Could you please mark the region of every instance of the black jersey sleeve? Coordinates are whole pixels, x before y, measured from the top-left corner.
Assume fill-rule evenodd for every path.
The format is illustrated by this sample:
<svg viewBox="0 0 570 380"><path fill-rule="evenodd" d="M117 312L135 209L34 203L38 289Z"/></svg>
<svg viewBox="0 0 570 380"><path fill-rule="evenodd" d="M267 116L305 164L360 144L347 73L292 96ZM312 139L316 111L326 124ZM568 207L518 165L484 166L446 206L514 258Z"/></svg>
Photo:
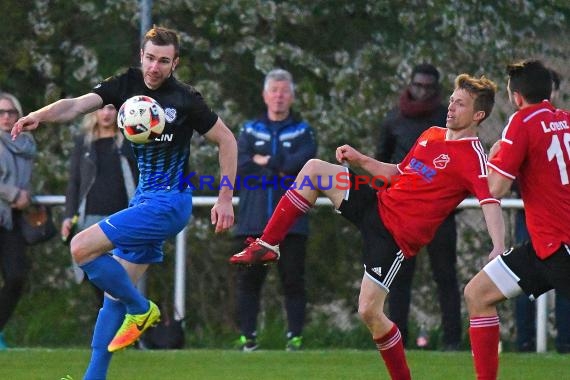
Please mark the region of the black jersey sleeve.
<svg viewBox="0 0 570 380"><path fill-rule="evenodd" d="M218 119L218 115L212 110L209 107L204 100L202 96L198 91L194 90L192 94L189 106L193 121L193 129L202 135L208 132L214 125Z"/></svg>
<svg viewBox="0 0 570 380"><path fill-rule="evenodd" d="M122 104L120 97L117 95L120 94L119 88L120 89L119 79L117 76L113 76L106 79L95 86L92 90L93 93L95 93L101 97L103 101L103 105L113 104L117 110L119 109Z"/></svg>
<svg viewBox="0 0 570 380"><path fill-rule="evenodd" d="M144 82L140 70L135 68L130 68L122 73L110 77L104 80L95 86L91 91L101 97L103 101L103 105L113 104L118 111L124 101L133 95L140 94L144 94Z"/></svg>

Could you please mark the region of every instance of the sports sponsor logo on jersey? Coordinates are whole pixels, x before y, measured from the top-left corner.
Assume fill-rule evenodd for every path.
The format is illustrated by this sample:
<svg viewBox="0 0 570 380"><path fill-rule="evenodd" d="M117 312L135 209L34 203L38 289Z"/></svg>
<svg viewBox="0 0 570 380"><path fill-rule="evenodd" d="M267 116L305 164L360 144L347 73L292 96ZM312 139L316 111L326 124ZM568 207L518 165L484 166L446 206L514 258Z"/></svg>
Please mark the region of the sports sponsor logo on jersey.
<svg viewBox="0 0 570 380"><path fill-rule="evenodd" d="M419 160L412 158L408 166L413 171L420 175L426 182L432 182L434 177L437 172L435 169Z"/></svg>
<svg viewBox="0 0 570 380"><path fill-rule="evenodd" d="M172 142L174 137L174 134L170 133L165 133L167 134L162 134L154 138L154 141L165 142Z"/></svg>
<svg viewBox="0 0 570 380"><path fill-rule="evenodd" d="M450 159L449 155L445 154L441 154L433 160L433 165L434 163L435 168L440 169L444 169L450 161Z"/></svg>
<svg viewBox="0 0 570 380"><path fill-rule="evenodd" d="M168 107L166 108L164 108L166 121L169 123L171 123L175 121L177 116L177 112L176 109Z"/></svg>

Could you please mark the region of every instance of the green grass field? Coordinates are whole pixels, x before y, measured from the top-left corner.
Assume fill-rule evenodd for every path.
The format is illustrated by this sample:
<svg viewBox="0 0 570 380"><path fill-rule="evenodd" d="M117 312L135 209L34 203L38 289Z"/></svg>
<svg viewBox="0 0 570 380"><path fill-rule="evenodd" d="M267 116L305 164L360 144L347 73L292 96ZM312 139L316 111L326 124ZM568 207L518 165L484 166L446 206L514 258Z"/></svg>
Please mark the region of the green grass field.
<svg viewBox="0 0 570 380"><path fill-rule="evenodd" d="M252 353L243 353L236 351L216 350L141 351L130 349L115 355L107 379L112 380L192 379L201 380L247 380L264 379L287 380L298 379L323 380L389 379L376 351L338 350L311 350L289 353L278 350L262 350ZM76 380L80 380L90 352L82 349L15 349L0 353L0 379L21 380L57 380L69 374ZM545 354L529 354L509 353L501 355L500 380L561 380L570 378L570 357L553 353ZM407 355L414 379L429 380L442 380L473 379L471 358L468 352L447 353L431 351L408 351Z"/></svg>

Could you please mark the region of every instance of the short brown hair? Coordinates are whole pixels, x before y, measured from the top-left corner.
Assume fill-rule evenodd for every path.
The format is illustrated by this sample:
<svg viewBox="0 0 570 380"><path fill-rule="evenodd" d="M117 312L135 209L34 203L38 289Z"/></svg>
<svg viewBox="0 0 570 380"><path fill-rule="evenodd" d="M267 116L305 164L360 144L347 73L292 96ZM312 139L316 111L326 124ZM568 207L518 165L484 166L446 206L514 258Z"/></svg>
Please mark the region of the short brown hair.
<svg viewBox="0 0 570 380"><path fill-rule="evenodd" d="M549 99L551 94L553 83L553 78L549 69L548 70L540 60L530 59L508 64L506 70L509 77L509 87L512 92L517 92L524 97L527 102L531 104L536 104L541 102L545 99Z"/></svg>
<svg viewBox="0 0 570 380"><path fill-rule="evenodd" d="M475 111L483 111L485 114L484 118L479 121L479 124L488 117L489 117L493 109L495 101L495 94L497 90L497 86L496 83L483 76L479 78L474 77L467 74L459 74L455 80L455 89L464 89L475 98L474 105Z"/></svg>
<svg viewBox="0 0 570 380"><path fill-rule="evenodd" d="M173 45L175 50L175 58L179 57L179 52L180 48L178 34L173 30L162 27L154 25L145 35L142 41L141 45L141 49L144 51L145 46L148 41L151 41L154 45L163 46Z"/></svg>

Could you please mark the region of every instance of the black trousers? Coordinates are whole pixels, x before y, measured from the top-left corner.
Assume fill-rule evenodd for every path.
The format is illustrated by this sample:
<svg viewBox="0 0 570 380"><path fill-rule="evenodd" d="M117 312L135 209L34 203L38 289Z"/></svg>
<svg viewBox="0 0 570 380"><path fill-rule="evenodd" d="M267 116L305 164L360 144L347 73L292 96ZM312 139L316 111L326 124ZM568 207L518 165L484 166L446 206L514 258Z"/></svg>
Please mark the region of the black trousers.
<svg viewBox="0 0 570 380"><path fill-rule="evenodd" d="M20 217L20 212L13 212L14 226L13 230L8 230L4 228L0 227L0 269L3 281L3 285L0 291L0 331L2 331L13 313L22 295L27 276L29 269L28 261L26 255L26 245L20 230L18 222Z"/></svg>
<svg viewBox="0 0 570 380"><path fill-rule="evenodd" d="M461 327L460 296L457 278L456 266L457 256L457 235L455 217L453 213L444 221L427 247L431 270L437 287L438 299L441 311L443 335L443 345L458 345L461 340ZM389 298L389 317L399 327L405 346L408 342L408 321L411 298L411 288L416 262L416 257L402 261L402 266L390 289Z"/></svg>
<svg viewBox="0 0 570 380"><path fill-rule="evenodd" d="M536 348L536 304L527 297L524 293L515 298L515 311L517 336L516 341L519 351L534 351ZM556 350L560 353L570 353L570 298L563 296L560 292L556 291L555 296L555 322L557 332L555 342ZM521 245L530 239L525 219L525 214L524 210L518 210L515 216L515 233L516 245Z"/></svg>
<svg viewBox="0 0 570 380"><path fill-rule="evenodd" d="M305 278L305 262L307 237L305 235L289 234L280 245L280 259L276 264L281 282L288 325L287 336L300 336L304 327L306 303ZM237 314L241 334L251 338L255 336L257 323L257 318L260 308L261 291L270 266L256 265L238 269L237 276L237 302ZM239 237L236 243L240 245L238 250L243 249L244 237Z"/></svg>

